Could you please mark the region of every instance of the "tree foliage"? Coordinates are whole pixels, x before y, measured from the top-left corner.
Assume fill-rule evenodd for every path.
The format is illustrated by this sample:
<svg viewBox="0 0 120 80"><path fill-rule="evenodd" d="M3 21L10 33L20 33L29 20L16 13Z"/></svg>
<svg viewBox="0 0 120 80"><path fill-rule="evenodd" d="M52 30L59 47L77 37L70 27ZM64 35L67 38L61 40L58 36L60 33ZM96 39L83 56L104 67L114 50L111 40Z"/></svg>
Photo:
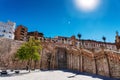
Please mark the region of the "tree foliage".
<svg viewBox="0 0 120 80"><path fill-rule="evenodd" d="M39 40L35 40L34 38L30 38L28 42L24 43L18 50L16 56L15 54L16 58L18 58L20 60L25 61L29 61L29 67L31 67L31 64L32 60L37 61L35 60L40 60L40 54L39 54L42 49L42 48L41 44Z"/></svg>
<svg viewBox="0 0 120 80"><path fill-rule="evenodd" d="M103 36L102 38L104 42L106 41L106 37Z"/></svg>
<svg viewBox="0 0 120 80"><path fill-rule="evenodd" d="M78 33L77 36L79 39L79 41L82 35Z"/></svg>

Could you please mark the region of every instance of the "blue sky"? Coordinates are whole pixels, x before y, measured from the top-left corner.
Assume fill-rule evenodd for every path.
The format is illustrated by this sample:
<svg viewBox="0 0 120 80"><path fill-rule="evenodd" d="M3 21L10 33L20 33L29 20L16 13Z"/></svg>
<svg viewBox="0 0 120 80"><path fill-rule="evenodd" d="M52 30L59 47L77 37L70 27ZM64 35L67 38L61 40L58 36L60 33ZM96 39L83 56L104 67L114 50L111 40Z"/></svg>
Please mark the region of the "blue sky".
<svg viewBox="0 0 120 80"><path fill-rule="evenodd" d="M78 33L82 34L82 39L88 39L102 41L102 36L105 36L107 42L114 42L116 33L115 35L116 29L119 33L120 31L120 4L119 6L120 0L100 0L101 2L100 6L95 10L87 13L82 11L78 11L75 7L74 0L0 0L0 21L7 22L7 20L9 20L15 22L16 22L17 25L22 24L27 27L29 31L36 31L43 32L46 37L63 36L67 36L69 37L73 35L77 35Z"/></svg>

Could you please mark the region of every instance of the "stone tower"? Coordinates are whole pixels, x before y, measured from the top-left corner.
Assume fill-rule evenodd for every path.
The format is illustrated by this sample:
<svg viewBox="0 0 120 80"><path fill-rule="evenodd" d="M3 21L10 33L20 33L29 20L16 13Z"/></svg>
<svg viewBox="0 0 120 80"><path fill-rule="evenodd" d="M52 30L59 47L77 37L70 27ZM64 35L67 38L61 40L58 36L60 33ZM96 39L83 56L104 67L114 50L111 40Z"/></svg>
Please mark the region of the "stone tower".
<svg viewBox="0 0 120 80"><path fill-rule="evenodd" d="M116 37L115 42L117 49L120 49L120 37L118 31L116 31L116 35L115 39Z"/></svg>

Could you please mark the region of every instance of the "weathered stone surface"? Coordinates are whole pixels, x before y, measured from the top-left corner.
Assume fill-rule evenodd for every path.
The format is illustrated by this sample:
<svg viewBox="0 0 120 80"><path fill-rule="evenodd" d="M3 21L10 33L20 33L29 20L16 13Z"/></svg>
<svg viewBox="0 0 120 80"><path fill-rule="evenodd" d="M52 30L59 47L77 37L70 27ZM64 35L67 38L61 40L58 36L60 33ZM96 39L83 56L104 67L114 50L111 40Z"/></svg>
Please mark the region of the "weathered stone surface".
<svg viewBox="0 0 120 80"><path fill-rule="evenodd" d="M33 60L32 64L32 68L39 68L44 70L53 69L67 69L76 70L78 71L91 73L100 75L107 76L111 77L120 78L120 54L114 51L107 50L101 49L98 51L83 49L82 48L78 49L78 48L74 46L66 45L59 44L46 42L47 43L42 43L43 47L43 49L40 54L41 54L41 59L35 63ZM16 61L14 60L12 56L16 53L17 50L24 42L12 40L4 39L0 39L0 69L8 68L11 69L21 69L26 67L27 63L28 62Z"/></svg>
<svg viewBox="0 0 120 80"><path fill-rule="evenodd" d="M10 68L12 65L13 64L12 60L12 56L16 53L17 49L19 49L19 48L23 42L19 41L17 41L9 39L0 38L0 64L1 66L0 67L5 68Z"/></svg>

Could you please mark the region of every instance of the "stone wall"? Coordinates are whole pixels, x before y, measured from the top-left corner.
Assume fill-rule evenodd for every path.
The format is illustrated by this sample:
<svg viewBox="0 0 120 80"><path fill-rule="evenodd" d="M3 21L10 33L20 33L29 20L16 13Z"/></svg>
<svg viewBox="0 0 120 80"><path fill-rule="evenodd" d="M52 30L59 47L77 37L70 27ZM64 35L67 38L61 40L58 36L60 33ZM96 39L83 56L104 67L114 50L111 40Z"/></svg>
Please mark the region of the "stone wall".
<svg viewBox="0 0 120 80"><path fill-rule="evenodd" d="M54 51L52 52L51 57L52 55L51 59L51 63L50 61L51 66L49 66L51 70L52 69L63 69L67 68L65 69L75 70L77 71L91 73L96 74L104 76L116 78L120 78L120 54L112 51L101 49L102 50L98 52L90 51L83 49L72 49L68 50L67 48L60 47L56 47Z"/></svg>
<svg viewBox="0 0 120 80"><path fill-rule="evenodd" d="M40 61L34 62L33 60L32 65L32 69L37 68L45 70L52 69L67 69L74 70L82 72L87 72L89 73L101 75L110 77L119 78L120 78L120 53L114 51L108 50L104 50L106 49L102 48L98 51L93 50L89 50L81 48L79 48L79 49L73 46L66 45L62 45L53 43L42 43L43 47L43 50L41 52L41 57ZM24 42L12 40L6 39L2 39L1 37L0 42L0 69L22 69L26 67L27 63L28 62L17 61L13 59L13 56L19 48Z"/></svg>
<svg viewBox="0 0 120 80"><path fill-rule="evenodd" d="M18 50L19 48L22 44L24 42L18 41L17 41L9 39L0 38L0 68L11 68L11 67L13 64L12 60L13 62L13 55L17 52L17 48Z"/></svg>

